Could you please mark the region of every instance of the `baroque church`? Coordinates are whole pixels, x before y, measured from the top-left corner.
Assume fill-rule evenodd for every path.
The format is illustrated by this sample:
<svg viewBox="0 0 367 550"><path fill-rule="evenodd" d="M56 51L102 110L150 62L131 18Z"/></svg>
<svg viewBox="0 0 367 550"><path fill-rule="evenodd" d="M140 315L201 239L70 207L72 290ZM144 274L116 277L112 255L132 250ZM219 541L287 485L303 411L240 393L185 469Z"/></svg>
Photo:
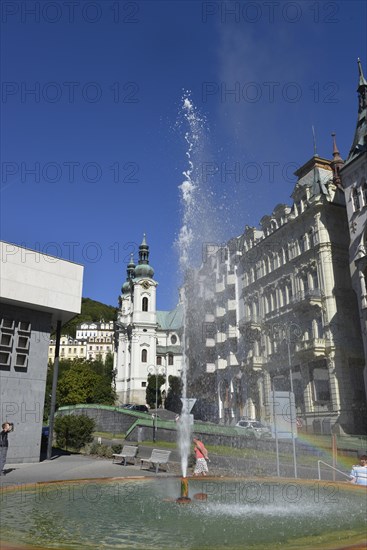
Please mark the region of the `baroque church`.
<svg viewBox="0 0 367 550"><path fill-rule="evenodd" d="M156 309L156 295L158 283L154 278L154 270L149 261L149 249L145 235L139 249L139 258L136 266L132 254L127 269L127 277L121 288L121 294L119 298L119 310L116 324L115 347L116 390L119 403L133 403L144 404L146 399L146 390L148 375L164 374L166 378L165 387L161 386L162 396L167 395L169 375L180 376L182 364L181 339L182 331L182 307L180 303L173 311L162 311Z"/></svg>

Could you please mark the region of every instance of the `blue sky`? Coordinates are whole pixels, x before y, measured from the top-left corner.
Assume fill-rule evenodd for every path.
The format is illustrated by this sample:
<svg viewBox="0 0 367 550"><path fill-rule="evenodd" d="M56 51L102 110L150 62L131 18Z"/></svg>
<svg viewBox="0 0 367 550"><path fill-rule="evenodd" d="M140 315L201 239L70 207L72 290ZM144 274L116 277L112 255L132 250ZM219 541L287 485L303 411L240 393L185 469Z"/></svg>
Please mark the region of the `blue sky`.
<svg viewBox="0 0 367 550"><path fill-rule="evenodd" d="M190 90L192 100L203 119L202 148L196 159L196 169L211 197L210 225L215 243L241 233L245 225L257 225L264 214L270 214L277 203L288 202L295 180L292 172L313 155L312 125L316 132L317 154L331 158L331 133L335 130L341 155L346 158L352 142L357 114L357 57L361 58L367 74L366 5L361 1L247 1L243 2L159 1L6 1L2 2L2 28L1 239L78 262L85 266L83 295L116 306L130 252L136 253L145 231L158 286L158 309L170 309L176 305L180 280L175 245L182 218L179 189L187 163L184 119L182 115L183 90ZM204 231L196 239L206 241L209 237Z"/></svg>

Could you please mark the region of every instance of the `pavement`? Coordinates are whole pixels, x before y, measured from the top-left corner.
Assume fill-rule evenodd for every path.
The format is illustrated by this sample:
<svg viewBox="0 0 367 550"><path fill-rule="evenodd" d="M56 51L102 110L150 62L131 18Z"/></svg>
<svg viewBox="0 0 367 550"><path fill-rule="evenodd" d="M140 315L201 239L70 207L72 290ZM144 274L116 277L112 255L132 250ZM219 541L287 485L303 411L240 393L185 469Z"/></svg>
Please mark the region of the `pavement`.
<svg viewBox="0 0 367 550"><path fill-rule="evenodd" d="M0 487L8 487L13 485L72 480L134 477L151 476L181 476L181 469L179 452L175 449L171 449L171 455L168 469L163 465L157 474L153 468L149 470L144 464L144 469L140 469L140 463L139 458L146 458L150 456L152 447L139 445L139 454L135 464L124 465L119 463L113 463L112 459L68 453L54 449L51 459L44 459L37 463L22 463L6 464L5 471L6 475L0 477ZM277 477L277 472L275 460L266 462L259 460L228 457L217 455L211 455L211 460L209 464L209 474L216 477L230 476L247 477ZM297 466L297 477L301 479L318 479L317 459L312 467ZM280 477L289 478L294 478L294 463L280 464ZM328 469L322 469L322 480L332 480L332 471ZM337 474L336 480L346 481L346 477ZM189 467L189 476L193 468Z"/></svg>

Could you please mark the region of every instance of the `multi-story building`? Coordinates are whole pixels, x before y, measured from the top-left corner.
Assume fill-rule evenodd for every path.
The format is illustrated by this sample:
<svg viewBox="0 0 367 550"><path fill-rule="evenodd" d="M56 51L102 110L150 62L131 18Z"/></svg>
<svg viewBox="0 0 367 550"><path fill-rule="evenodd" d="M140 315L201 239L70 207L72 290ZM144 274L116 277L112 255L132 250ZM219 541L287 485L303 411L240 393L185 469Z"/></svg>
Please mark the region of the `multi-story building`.
<svg viewBox="0 0 367 550"><path fill-rule="evenodd" d="M367 392L367 230L367 110L367 82L363 74L361 63L358 59L359 74L358 95L358 115L356 129L351 149L345 164L340 171L341 180L345 193L350 236L349 259L353 287L358 299L360 321L364 347L365 360L364 379L366 394Z"/></svg>
<svg viewBox="0 0 367 550"><path fill-rule="evenodd" d="M333 161L322 158L316 154L295 173L298 179L292 194L293 205L278 204L272 213L261 219L260 228L246 227L244 233L223 246L208 246L206 258L199 270L191 274L186 283L189 316L196 321L188 329L188 348L192 394L216 399L220 418L225 422L231 422L243 415L270 421L272 417L269 397L271 391L289 391L292 379L298 417L308 431L328 433L332 430L361 433L365 430L365 393L363 389L363 367L365 363L356 295L353 291L348 265L349 235L344 192L339 175L352 173L353 182L358 182L359 203L347 194L347 200L359 204L360 240L365 236L367 210L361 211L365 183L366 147L347 162L356 168L344 167L334 137ZM367 263L366 256L360 252L356 261L360 269L354 277L359 286L363 314L367 313L366 290L363 286ZM367 85L361 76L359 92L364 98L361 102L365 122ZM357 130L358 136L355 140L359 152L362 130ZM358 184L350 183L355 197ZM205 380L210 390L202 392ZM196 329L201 322L201 333Z"/></svg>
<svg viewBox="0 0 367 550"><path fill-rule="evenodd" d="M83 359L94 360L99 359L104 362L109 354L113 354L114 346L114 321L106 321L97 322L83 322L77 326L76 335L76 339L66 335L62 336L60 342L60 358L73 360L82 358ZM55 353L55 341L51 339L50 341L48 354L49 356L49 361L53 361Z"/></svg>
<svg viewBox="0 0 367 550"><path fill-rule="evenodd" d="M116 392L120 403L130 402L144 404L146 400L146 390L148 375L165 374L166 382L163 391L168 392L168 379L170 375L179 376L181 372L181 363L182 357L181 346L182 312L180 304L173 311L156 311L156 291L158 283L154 279L154 269L149 263L149 248L144 237L143 241L139 248L139 260L136 266L132 256L127 268L127 277L122 287L120 296L115 345Z"/></svg>
<svg viewBox="0 0 367 550"><path fill-rule="evenodd" d="M80 312L83 276L83 266L57 258L51 258L47 255L10 243L0 242L0 259L1 263L0 282L0 392L1 422L13 422L16 430L11 435L8 458L8 462L36 462L40 460L41 441L47 372L48 346L50 333L60 334L62 326Z"/></svg>

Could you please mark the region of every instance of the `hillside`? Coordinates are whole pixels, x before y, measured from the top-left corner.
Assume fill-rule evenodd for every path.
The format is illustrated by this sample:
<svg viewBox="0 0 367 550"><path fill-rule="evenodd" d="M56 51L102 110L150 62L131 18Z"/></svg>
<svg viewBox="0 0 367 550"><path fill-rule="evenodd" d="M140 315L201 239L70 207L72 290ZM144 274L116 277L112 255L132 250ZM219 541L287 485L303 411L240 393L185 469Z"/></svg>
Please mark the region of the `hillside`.
<svg viewBox="0 0 367 550"><path fill-rule="evenodd" d="M75 338L77 325L85 321L89 322L102 320L106 321L115 320L116 318L117 308L112 306L107 305L89 298L82 298L81 313L65 324L62 328L62 335L69 335Z"/></svg>

